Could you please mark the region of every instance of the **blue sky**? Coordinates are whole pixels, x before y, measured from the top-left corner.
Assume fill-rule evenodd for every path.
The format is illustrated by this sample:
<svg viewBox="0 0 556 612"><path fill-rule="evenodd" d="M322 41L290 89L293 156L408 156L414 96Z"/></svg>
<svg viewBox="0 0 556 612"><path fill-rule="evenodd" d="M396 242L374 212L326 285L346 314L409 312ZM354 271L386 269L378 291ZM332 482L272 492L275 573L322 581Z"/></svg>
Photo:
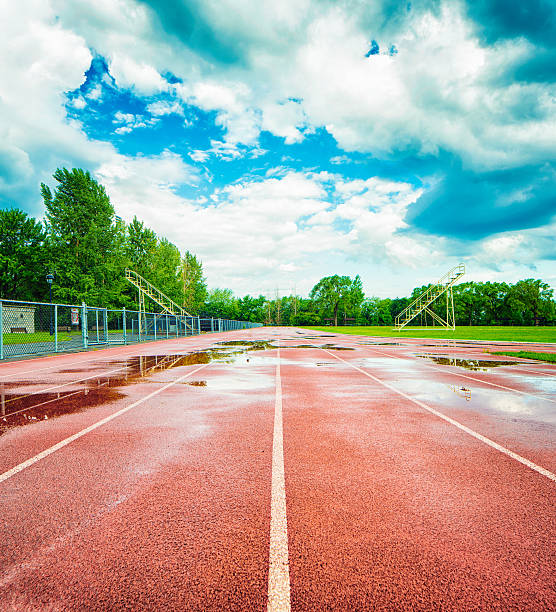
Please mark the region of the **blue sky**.
<svg viewBox="0 0 556 612"><path fill-rule="evenodd" d="M136 215L160 235L201 257L210 287L229 287L239 294L306 293L323 275L360 273L367 295L402 296L464 260L470 280L514 280L538 276L556 287L556 8L551 0L465 2L458 0L418 0L410 3L291 0L279 2L227 0L207 1L103 0L92 1L24 0L6 8L0 41L3 60L0 73L0 206L17 206L39 217L44 214L38 188L59 166L87 168L106 187L118 215L129 221Z"/></svg>

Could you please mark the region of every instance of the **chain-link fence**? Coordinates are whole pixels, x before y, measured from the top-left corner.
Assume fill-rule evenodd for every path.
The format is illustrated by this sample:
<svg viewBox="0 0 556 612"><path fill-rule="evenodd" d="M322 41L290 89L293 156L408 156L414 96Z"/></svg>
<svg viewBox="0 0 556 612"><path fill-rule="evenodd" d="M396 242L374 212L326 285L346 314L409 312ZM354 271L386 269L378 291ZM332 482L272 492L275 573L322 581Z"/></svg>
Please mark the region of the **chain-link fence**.
<svg viewBox="0 0 556 612"><path fill-rule="evenodd" d="M88 349L94 347L168 339L213 332L236 330L262 326L258 323L220 319L179 316L163 313L150 313L121 309L110 309L80 305L50 304L0 299L0 359Z"/></svg>

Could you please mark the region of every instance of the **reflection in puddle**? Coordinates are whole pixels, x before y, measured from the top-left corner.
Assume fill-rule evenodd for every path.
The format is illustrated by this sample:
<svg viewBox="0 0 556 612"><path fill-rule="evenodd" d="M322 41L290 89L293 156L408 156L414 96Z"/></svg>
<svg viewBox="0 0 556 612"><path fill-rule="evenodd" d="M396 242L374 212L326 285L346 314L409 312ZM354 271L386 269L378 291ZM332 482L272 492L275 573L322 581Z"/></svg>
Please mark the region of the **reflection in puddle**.
<svg viewBox="0 0 556 612"><path fill-rule="evenodd" d="M471 398L471 390L463 386L449 385L449 388L457 395L464 398L468 402Z"/></svg>
<svg viewBox="0 0 556 612"><path fill-rule="evenodd" d="M441 412L445 412L447 408L456 408L460 409L465 405L470 410L480 413L489 413L506 417L512 420L523 418L528 422L532 420L556 426L556 412L551 401L543 401L537 397L516 394L508 391L486 389L482 387L472 385L463 387L415 378L404 378L396 380L396 389L400 390L414 398L438 408Z"/></svg>
<svg viewBox="0 0 556 612"><path fill-rule="evenodd" d="M1 403L0 412L0 435L9 428L74 413L102 404L113 402L126 396L103 384L91 389L87 388L76 391L55 393L51 392L34 394L22 397L16 397L11 394L7 394L0 388Z"/></svg>
<svg viewBox="0 0 556 612"><path fill-rule="evenodd" d="M347 347L339 346L331 344L325 344L319 347L319 348L331 350L340 350L351 351L355 350L355 349L351 347Z"/></svg>
<svg viewBox="0 0 556 612"><path fill-rule="evenodd" d="M243 347L247 350L270 350L279 348L272 341L260 340L254 341L221 341L216 343L222 346L239 347Z"/></svg>
<svg viewBox="0 0 556 612"><path fill-rule="evenodd" d="M368 342L360 342L357 344L363 345L384 346L407 346L402 343L398 342L376 342L370 341Z"/></svg>
<svg viewBox="0 0 556 612"><path fill-rule="evenodd" d="M277 348L269 341L231 341L219 343L220 347L184 354L135 356L119 360L117 359L102 363L103 367L117 367L118 371L108 375L99 373L98 377L70 385L68 390L61 392L33 392L22 394L21 389L23 385L27 387L36 383L32 381L0 383L0 435L10 428L77 412L118 400L127 396L114 389L139 382L144 382L148 377L166 370L214 362L243 365L261 363L252 355L252 351L261 351ZM203 380L188 381L184 384L195 387L210 387L226 389L244 389L259 388L267 384L266 377L222 377L221 383ZM83 374L86 370L76 369L75 374Z"/></svg>
<svg viewBox="0 0 556 612"><path fill-rule="evenodd" d="M308 339L315 339L317 340L323 338L334 338L337 336L333 335L322 335L318 336L303 336L303 338Z"/></svg>
<svg viewBox="0 0 556 612"><path fill-rule="evenodd" d="M517 364L513 361L491 360L467 359L427 355L416 355L420 358L428 359L440 365L444 365L460 367L468 370L477 371L486 371L490 368L502 366L510 366Z"/></svg>

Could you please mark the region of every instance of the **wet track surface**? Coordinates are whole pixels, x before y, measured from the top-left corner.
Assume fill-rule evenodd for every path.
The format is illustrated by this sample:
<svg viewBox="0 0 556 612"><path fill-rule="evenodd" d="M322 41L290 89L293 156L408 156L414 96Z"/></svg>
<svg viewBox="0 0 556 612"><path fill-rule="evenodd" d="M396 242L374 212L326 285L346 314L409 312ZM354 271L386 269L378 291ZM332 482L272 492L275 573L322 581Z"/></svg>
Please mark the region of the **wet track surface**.
<svg viewBox="0 0 556 612"><path fill-rule="evenodd" d="M556 610L554 571L556 566L556 365L488 354L490 350L516 349L509 343L386 339L313 333L293 328L256 329L0 364L0 610L222 610L226 609L319 610ZM556 351L555 345L527 345L528 350Z"/></svg>

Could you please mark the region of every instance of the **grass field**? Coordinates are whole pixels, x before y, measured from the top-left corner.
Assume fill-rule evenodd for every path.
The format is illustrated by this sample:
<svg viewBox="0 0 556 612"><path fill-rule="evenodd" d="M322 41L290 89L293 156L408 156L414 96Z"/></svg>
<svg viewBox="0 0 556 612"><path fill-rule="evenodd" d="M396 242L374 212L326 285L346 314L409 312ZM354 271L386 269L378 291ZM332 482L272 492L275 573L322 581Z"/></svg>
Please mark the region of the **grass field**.
<svg viewBox="0 0 556 612"><path fill-rule="evenodd" d="M498 355L504 355L516 357L541 361L545 361L551 363L556 363L556 353L542 353L526 351L501 351L499 352L491 352L491 354Z"/></svg>
<svg viewBox="0 0 556 612"><path fill-rule="evenodd" d="M28 344L37 343L54 342L54 335L51 335L47 332L37 332L33 333L5 333L3 336L3 345ZM75 332L58 332L58 342L62 342L81 337L81 331L77 331Z"/></svg>
<svg viewBox="0 0 556 612"><path fill-rule="evenodd" d="M477 340L556 343L556 326L537 327L531 326L516 327L490 326L458 326L455 331L441 330L436 331L430 330L409 329L398 332L387 326L348 326L336 327L328 326L310 327L304 326L305 329L346 334L398 338L437 338Z"/></svg>
<svg viewBox="0 0 556 612"><path fill-rule="evenodd" d="M36 332L34 333L7 333L3 335L3 344L7 345L28 344L54 342L56 338L47 332ZM58 343L74 340L80 340L82 337L82 332L78 330L70 332L58 332ZM123 330L109 330L109 336L115 335L120 337L123 333ZM96 330L88 333L91 340L96 338ZM101 329L99 333L99 339L104 339L104 333Z"/></svg>

